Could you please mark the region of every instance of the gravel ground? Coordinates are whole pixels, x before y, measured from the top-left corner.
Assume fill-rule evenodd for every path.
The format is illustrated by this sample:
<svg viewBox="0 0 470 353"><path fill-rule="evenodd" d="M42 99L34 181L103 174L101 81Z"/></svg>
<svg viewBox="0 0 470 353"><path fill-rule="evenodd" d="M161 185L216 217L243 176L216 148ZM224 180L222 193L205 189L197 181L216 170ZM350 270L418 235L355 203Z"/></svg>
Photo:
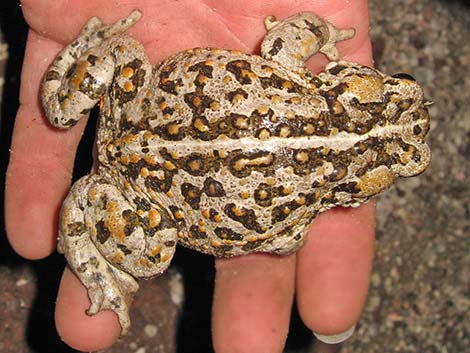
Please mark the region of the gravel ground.
<svg viewBox="0 0 470 353"><path fill-rule="evenodd" d="M412 74L424 87L426 96L435 103L430 108L432 124L429 140L433 153L433 160L429 169L420 177L400 181L391 191L379 198L376 255L369 296L364 313L352 338L335 350L344 353L357 352L452 353L469 352L470 340L469 300L470 246L470 113L468 104L470 96L470 43L468 36L470 25L470 7L462 1L410 0L381 1L370 0L371 28L376 66L386 72L406 72ZM108 351L114 353L169 353L210 352L209 310L213 276L211 259L181 248L172 270L155 281L144 282L134 304L132 333ZM8 246L4 234L0 234L0 326L0 353L74 352L59 341L53 323L53 307L63 260L55 254L42 261L32 262L19 259ZM18 5L13 2L0 6L0 24L9 44L10 60L7 65L5 82L0 79L0 93L4 89L2 110L1 151L1 178L5 170L13 117L17 106L18 77L26 31ZM294 314L286 353L328 352L311 346L311 336ZM5 47L0 45L0 67L4 59Z"/></svg>

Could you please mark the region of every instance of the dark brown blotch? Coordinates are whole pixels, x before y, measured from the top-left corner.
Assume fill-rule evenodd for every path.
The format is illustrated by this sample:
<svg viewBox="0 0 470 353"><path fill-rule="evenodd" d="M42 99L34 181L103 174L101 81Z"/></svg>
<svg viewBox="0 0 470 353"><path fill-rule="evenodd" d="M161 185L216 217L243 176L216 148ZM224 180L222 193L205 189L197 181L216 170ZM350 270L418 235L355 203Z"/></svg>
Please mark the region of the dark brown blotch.
<svg viewBox="0 0 470 353"><path fill-rule="evenodd" d="M263 207L268 207L272 205L273 199L276 195L277 193L275 189L271 186L265 183L260 183L254 192L255 203Z"/></svg>
<svg viewBox="0 0 470 353"><path fill-rule="evenodd" d="M109 229L104 225L104 221L103 220L99 220L95 225L96 231L96 237L98 241L102 244L104 244L109 238L111 234Z"/></svg>
<svg viewBox="0 0 470 353"><path fill-rule="evenodd" d="M194 239L204 239L208 237L207 233L198 225L192 225L190 228L190 233Z"/></svg>
<svg viewBox="0 0 470 353"><path fill-rule="evenodd" d="M221 239L224 240L239 241L243 240L243 235L236 232L228 228L224 227L216 227L214 231L217 236Z"/></svg>
<svg viewBox="0 0 470 353"><path fill-rule="evenodd" d="M140 222L139 218L137 214L131 210L127 210L122 211L122 216L125 220L124 233L127 236L131 235L140 224Z"/></svg>
<svg viewBox="0 0 470 353"><path fill-rule="evenodd" d="M271 57L274 56L279 53L279 52L283 47L284 41L283 39L278 37L274 41L271 48L268 53Z"/></svg>
<svg viewBox="0 0 470 353"><path fill-rule="evenodd" d="M53 70L50 70L46 73L45 77L45 81L51 81L58 80L60 79L60 75L57 71Z"/></svg>
<svg viewBox="0 0 470 353"><path fill-rule="evenodd" d="M181 186L181 192L185 200L193 209L198 210L200 206L201 190L195 186L189 183L183 183Z"/></svg>
<svg viewBox="0 0 470 353"><path fill-rule="evenodd" d="M209 177L205 179L202 191L208 196L211 197L222 197L226 195L222 183L216 180L211 177Z"/></svg>
<svg viewBox="0 0 470 353"><path fill-rule="evenodd" d="M229 203L224 207L224 211L227 215L227 216L236 221L242 224L246 229L255 231L258 233L263 233L265 230L261 227L257 221L257 218L254 210L239 206L234 203Z"/></svg>
<svg viewBox="0 0 470 353"><path fill-rule="evenodd" d="M244 74L244 72L252 72L251 68L251 64L248 61L239 59L241 60L235 60L230 62L226 64L226 70L232 73L237 81L243 85L250 84L252 83L252 80L249 75Z"/></svg>
<svg viewBox="0 0 470 353"><path fill-rule="evenodd" d="M83 234L86 230L85 224L82 222L74 222L67 224L67 230L66 235L72 237L79 236Z"/></svg>

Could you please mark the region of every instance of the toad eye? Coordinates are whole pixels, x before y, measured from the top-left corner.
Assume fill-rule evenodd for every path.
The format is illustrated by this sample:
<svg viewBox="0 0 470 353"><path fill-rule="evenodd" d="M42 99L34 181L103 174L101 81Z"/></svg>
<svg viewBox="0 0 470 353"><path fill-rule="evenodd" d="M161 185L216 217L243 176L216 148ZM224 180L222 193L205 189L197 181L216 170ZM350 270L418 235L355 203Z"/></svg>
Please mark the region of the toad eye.
<svg viewBox="0 0 470 353"><path fill-rule="evenodd" d="M416 79L410 75L406 73L398 73L391 76L391 77L399 79L404 79L412 81L416 81Z"/></svg>

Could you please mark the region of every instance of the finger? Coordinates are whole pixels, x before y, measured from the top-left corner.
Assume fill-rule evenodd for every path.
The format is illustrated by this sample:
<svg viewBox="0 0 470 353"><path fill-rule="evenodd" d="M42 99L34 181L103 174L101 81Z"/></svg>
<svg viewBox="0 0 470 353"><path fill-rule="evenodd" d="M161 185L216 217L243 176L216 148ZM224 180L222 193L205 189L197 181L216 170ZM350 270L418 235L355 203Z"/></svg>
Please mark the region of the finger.
<svg viewBox="0 0 470 353"><path fill-rule="evenodd" d="M96 351L105 349L109 347L118 339L121 329L116 315L111 310L101 311L95 315L91 316L86 315L86 310L90 307L90 302L86 290L74 274L66 267L61 280L56 306L55 317L56 327L61 338L71 347L81 351Z"/></svg>
<svg viewBox="0 0 470 353"><path fill-rule="evenodd" d="M5 217L8 239L15 250L21 255L30 259L41 258L51 253L55 247L57 214L63 199L70 185L71 175L76 148L82 132L85 121L81 122L77 127L68 131L60 131L52 128L44 118L38 97L38 93L43 73L60 47L54 43L43 39L34 32L30 31L26 50L22 76L20 96L20 107L16 118L11 147L10 159L6 177L5 206Z"/></svg>
<svg viewBox="0 0 470 353"><path fill-rule="evenodd" d="M375 213L374 202L356 209L333 209L315 219L306 244L298 254L297 266L298 264L296 289L299 312L305 324L313 331L320 334L331 335L347 331L356 323L362 311L367 292L373 256ZM339 28L354 28L356 33L353 39L337 43L343 60L371 65L372 63L370 40L368 32L368 14L366 1L347 2L332 10L325 9L325 15L330 11L334 11L326 18ZM326 58L313 62L313 70L326 63Z"/></svg>
<svg viewBox="0 0 470 353"><path fill-rule="evenodd" d="M319 216L314 222L305 245L298 253L297 264L297 302L300 315L304 323L314 332L325 335L337 334L348 330L356 323L362 311L366 296L372 264L373 254L375 219L375 204L371 202L356 209L334 209Z"/></svg>
<svg viewBox="0 0 470 353"><path fill-rule="evenodd" d="M295 265L295 256L276 256L261 254L252 254L241 257L216 260L216 277L212 318L212 330L214 348L217 353L246 352L273 353L282 351L286 340L293 296Z"/></svg>

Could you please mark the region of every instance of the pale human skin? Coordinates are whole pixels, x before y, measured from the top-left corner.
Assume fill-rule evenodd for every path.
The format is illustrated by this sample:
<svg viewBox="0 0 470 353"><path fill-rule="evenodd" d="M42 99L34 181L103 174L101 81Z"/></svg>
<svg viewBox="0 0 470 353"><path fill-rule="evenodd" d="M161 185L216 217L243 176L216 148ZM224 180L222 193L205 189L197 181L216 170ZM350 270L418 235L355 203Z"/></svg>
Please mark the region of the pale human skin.
<svg viewBox="0 0 470 353"><path fill-rule="evenodd" d="M104 0L93 1L77 0L72 1L22 0L22 9L31 29L29 34L22 76L20 103L11 148L11 157L7 177L5 205L8 237L15 250L25 258L36 259L49 255L55 248L57 213L70 185L75 151L85 124L83 120L74 128L67 131L55 130L45 119L37 97L42 76L58 51L75 37L85 22L92 16L98 16L107 24L127 16L135 7L142 10L143 18L128 31L143 44L152 63L158 63L164 58L181 50L198 46L237 49L250 53L256 52L265 32L263 21L268 14L283 18L301 11L313 11L341 28L356 28L355 38L337 44L343 59L368 65L372 65L368 25L367 4L366 0L342 1L299 1L281 0L265 2L243 1L145 1L123 2L120 6L111 6ZM374 204L370 203L355 209L335 209L322 214L315 221L306 244L297 254L282 257L258 254L216 260L216 279L213 308L212 331L215 351L219 353L240 352L281 352L287 335L291 307L295 294L300 315L308 329L323 334L335 334L349 329L359 318L366 296L372 260L374 232ZM91 317L84 315L90 303L85 288L69 270L65 269L57 299L56 323L59 334L70 346L83 351L100 350L110 346L119 336L120 326L114 313L107 311ZM316 55L307 65L312 71L317 72L327 61L322 55Z"/></svg>

